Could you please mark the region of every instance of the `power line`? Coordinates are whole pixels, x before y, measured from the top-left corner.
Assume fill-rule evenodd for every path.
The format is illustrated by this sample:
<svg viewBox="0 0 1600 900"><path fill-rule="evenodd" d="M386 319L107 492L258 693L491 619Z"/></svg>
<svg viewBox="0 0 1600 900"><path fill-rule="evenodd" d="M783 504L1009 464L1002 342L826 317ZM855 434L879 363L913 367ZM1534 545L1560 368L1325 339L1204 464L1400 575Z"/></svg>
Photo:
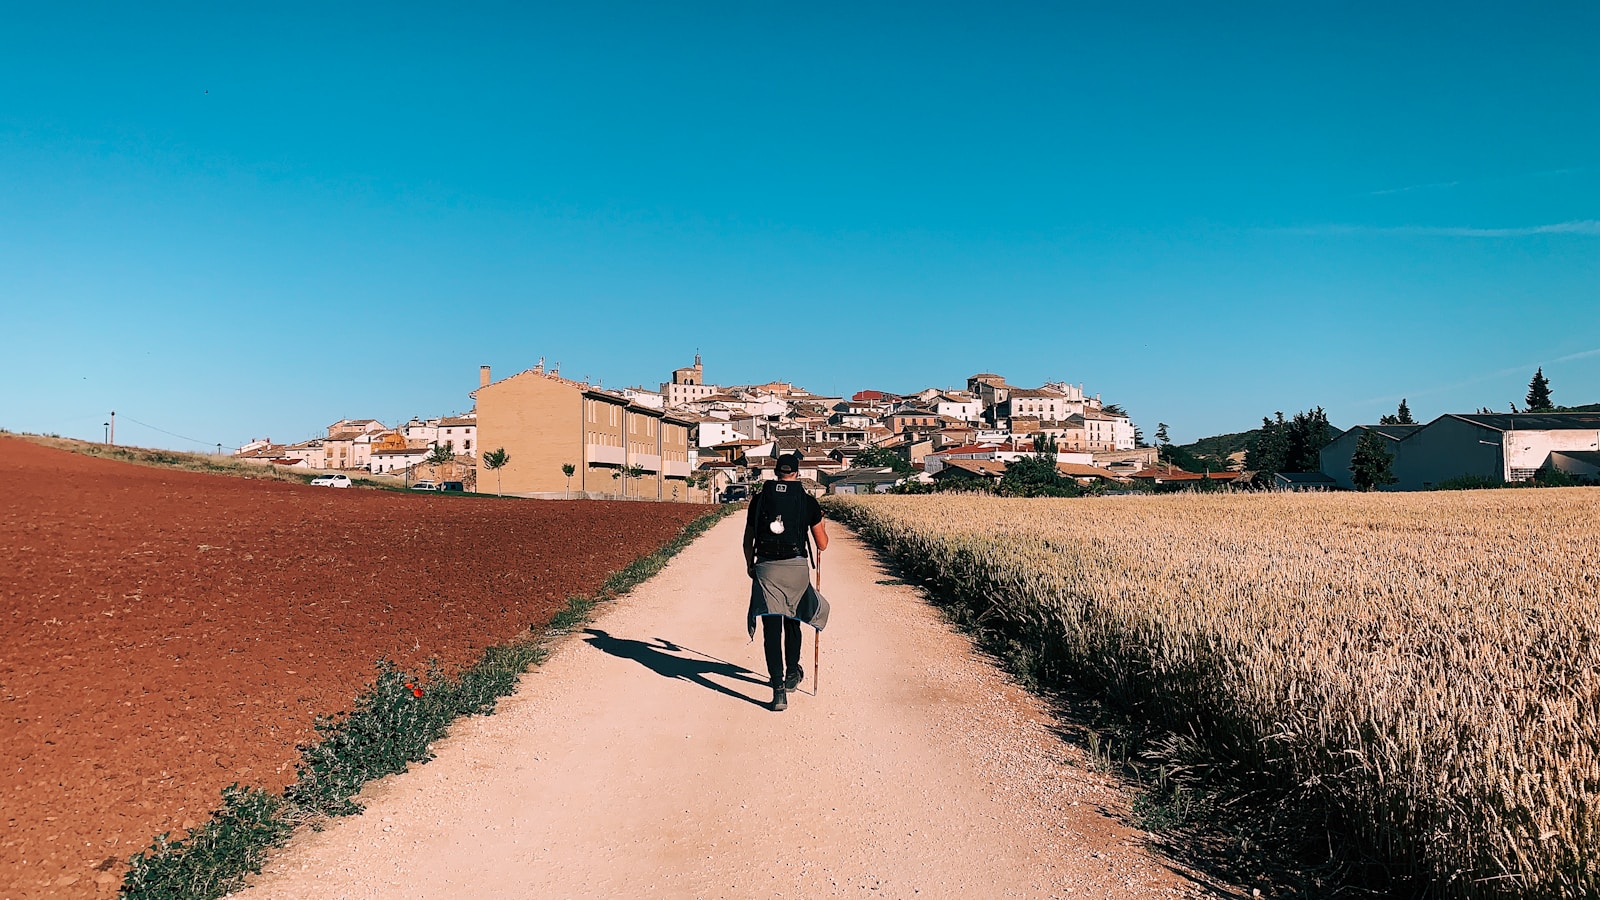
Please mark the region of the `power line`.
<svg viewBox="0 0 1600 900"><path fill-rule="evenodd" d="M124 414L124 418L134 423L158 432L207 447L219 446L219 442L205 441L186 436L157 427L133 418Z"/></svg>

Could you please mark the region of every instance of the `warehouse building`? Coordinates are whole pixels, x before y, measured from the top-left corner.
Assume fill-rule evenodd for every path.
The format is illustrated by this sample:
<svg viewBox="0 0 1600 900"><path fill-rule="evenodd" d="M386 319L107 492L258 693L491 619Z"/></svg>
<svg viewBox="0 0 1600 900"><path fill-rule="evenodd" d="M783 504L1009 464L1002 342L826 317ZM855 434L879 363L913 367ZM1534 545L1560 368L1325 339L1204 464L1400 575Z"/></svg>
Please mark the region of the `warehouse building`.
<svg viewBox="0 0 1600 900"><path fill-rule="evenodd" d="M1588 461L1600 452L1600 412L1542 412L1530 413L1447 414L1421 426L1364 425L1353 428L1321 449L1321 472L1342 487L1354 489L1349 465L1357 443L1367 431L1379 434L1395 458L1392 470L1398 481L1386 490L1427 490L1454 479L1469 477L1502 484L1529 481L1543 468L1557 468L1581 478L1587 473Z"/></svg>

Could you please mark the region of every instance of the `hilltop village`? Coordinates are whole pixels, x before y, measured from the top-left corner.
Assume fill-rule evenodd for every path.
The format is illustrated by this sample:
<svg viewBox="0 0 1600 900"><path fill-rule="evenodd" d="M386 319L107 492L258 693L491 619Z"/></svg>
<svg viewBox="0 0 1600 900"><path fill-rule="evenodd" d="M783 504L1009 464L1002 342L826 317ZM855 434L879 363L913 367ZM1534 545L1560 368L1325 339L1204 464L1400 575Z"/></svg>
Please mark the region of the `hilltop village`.
<svg viewBox="0 0 1600 900"><path fill-rule="evenodd" d="M326 436L283 446L262 438L239 449L239 459L305 469L347 472L535 498L617 498L692 501L737 497L752 483L773 478L777 455L799 453L802 479L813 492L883 492L897 484L955 479L998 480L1009 463L1053 446L1061 473L1082 483L1127 480L1154 470L1158 450L1144 445L1126 411L1085 392L1084 385L1058 382L1023 388L994 373L973 373L960 389L931 387L905 394L869 389L845 397L820 395L786 382L724 386L708 382L698 354L692 365L677 369L658 389L611 389L567 378L541 364L496 381L488 366L481 367L472 412L459 416L419 419L392 426L373 419L343 419L328 426Z"/></svg>

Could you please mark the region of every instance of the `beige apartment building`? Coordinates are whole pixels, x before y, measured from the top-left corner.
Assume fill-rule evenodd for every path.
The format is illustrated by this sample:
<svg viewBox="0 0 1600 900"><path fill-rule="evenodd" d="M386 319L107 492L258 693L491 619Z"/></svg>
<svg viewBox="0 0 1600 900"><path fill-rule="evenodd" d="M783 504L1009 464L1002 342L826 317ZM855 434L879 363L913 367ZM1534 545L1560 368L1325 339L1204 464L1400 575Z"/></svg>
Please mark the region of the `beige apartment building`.
<svg viewBox="0 0 1600 900"><path fill-rule="evenodd" d="M480 368L480 387L470 395L476 400L476 446L482 454L504 448L510 460L499 472L480 471L479 485L485 490L497 485L504 493L551 498L571 496L688 500L690 420L631 402L623 396L566 379L537 367L496 382L491 379L489 366ZM575 470L570 478L561 470L568 464Z"/></svg>

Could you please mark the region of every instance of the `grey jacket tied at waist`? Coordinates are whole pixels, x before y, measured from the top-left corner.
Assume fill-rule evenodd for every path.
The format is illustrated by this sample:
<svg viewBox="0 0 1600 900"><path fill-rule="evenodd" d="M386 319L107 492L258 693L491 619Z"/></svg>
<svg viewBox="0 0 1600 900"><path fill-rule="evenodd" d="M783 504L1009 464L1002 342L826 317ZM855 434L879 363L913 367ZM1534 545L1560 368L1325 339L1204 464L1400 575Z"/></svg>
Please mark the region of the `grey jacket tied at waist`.
<svg viewBox="0 0 1600 900"><path fill-rule="evenodd" d="M798 620L821 630L826 626L829 613L829 604L811 583L810 561L802 556L793 559L760 561L756 563L747 620L748 632L753 639L757 619L764 615L780 615Z"/></svg>

